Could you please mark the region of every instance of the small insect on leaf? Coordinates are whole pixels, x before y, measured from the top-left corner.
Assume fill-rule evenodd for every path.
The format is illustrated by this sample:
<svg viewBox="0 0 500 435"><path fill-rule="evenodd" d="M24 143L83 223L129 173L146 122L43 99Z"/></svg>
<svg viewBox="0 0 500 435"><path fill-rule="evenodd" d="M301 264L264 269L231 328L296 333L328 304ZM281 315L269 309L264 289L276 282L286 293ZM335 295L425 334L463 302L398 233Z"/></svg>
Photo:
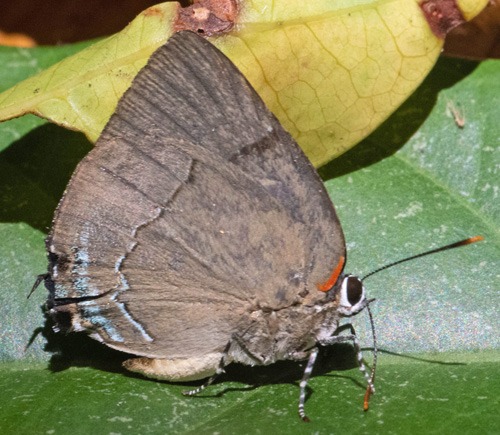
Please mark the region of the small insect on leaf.
<svg viewBox="0 0 500 435"><path fill-rule="evenodd" d="M461 109L457 108L455 104L452 100L448 100L447 105L447 110L453 118L457 126L461 129L463 129L465 125L466 120L465 117L465 111L463 107Z"/></svg>

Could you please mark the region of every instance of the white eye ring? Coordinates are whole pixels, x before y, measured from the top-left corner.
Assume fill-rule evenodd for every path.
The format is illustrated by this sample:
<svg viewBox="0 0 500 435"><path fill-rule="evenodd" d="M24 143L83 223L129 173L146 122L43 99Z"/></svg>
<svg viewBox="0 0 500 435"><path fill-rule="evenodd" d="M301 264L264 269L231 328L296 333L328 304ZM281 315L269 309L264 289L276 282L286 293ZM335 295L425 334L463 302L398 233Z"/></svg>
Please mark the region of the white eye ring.
<svg viewBox="0 0 500 435"><path fill-rule="evenodd" d="M351 316L356 314L362 310L367 305L364 288L360 279L351 275L346 275L341 285L340 294L339 307L338 309L339 313L345 316Z"/></svg>

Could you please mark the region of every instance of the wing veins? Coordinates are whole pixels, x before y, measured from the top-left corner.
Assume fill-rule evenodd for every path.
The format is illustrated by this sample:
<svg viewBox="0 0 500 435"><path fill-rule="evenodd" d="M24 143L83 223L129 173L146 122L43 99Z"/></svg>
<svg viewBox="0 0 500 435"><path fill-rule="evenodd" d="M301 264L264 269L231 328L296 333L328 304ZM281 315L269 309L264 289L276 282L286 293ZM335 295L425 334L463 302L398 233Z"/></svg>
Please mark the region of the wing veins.
<svg viewBox="0 0 500 435"><path fill-rule="evenodd" d="M108 174L122 183L133 190L136 191L146 198L151 202L154 204L159 205L157 201L152 198L146 193L133 183L125 178L119 175L112 170L103 166L99 166L99 169Z"/></svg>

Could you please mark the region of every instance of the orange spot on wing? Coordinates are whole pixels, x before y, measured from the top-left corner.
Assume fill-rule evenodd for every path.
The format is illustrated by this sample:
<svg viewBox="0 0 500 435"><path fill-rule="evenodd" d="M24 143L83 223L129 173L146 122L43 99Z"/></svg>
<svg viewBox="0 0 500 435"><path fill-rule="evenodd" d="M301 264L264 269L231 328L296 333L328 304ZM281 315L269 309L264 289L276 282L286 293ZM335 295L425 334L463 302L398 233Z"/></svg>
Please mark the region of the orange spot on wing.
<svg viewBox="0 0 500 435"><path fill-rule="evenodd" d="M342 255L339 260L339 262L328 281L326 283L322 284L316 284L316 286L320 291L325 292L329 291L335 284L343 268L345 261L345 259Z"/></svg>

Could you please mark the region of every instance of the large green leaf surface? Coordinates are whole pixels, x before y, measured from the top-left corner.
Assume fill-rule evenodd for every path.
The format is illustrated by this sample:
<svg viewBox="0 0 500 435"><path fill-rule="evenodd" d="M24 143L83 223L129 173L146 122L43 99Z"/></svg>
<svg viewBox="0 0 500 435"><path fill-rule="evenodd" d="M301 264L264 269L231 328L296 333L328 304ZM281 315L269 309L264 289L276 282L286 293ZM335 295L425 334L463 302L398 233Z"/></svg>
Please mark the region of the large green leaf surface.
<svg viewBox="0 0 500 435"><path fill-rule="evenodd" d="M500 139L497 110L500 105L500 69L494 60L479 64L442 58L419 90L392 117L360 145L320 170L339 214L348 243L348 270L361 276L390 261L474 235L484 236L484 242L422 258L379 273L364 282L369 296L378 300L372 305L380 350L375 393L368 412L361 411L365 386L349 345L324 349L311 382L306 409L312 423L302 423L296 413L302 365L286 362L263 368L230 366L221 380L198 397L182 397L181 390L195 386L152 381L125 372L119 364L127 357L78 334L54 334L41 309L46 296L42 287L29 300L25 299L37 275L47 269L43 240L50 228L52 215L75 165L92 147L82 135L50 125L34 117L24 117L0 125L0 305L0 434L218 433L394 433L497 433L500 422L497 411L500 367L499 308L500 206L499 193ZM0 63L10 65L8 75L0 76L0 91L80 47L30 50L0 49ZM366 350L373 347L366 313L352 320ZM465 112L464 128L456 126L451 105Z"/></svg>

